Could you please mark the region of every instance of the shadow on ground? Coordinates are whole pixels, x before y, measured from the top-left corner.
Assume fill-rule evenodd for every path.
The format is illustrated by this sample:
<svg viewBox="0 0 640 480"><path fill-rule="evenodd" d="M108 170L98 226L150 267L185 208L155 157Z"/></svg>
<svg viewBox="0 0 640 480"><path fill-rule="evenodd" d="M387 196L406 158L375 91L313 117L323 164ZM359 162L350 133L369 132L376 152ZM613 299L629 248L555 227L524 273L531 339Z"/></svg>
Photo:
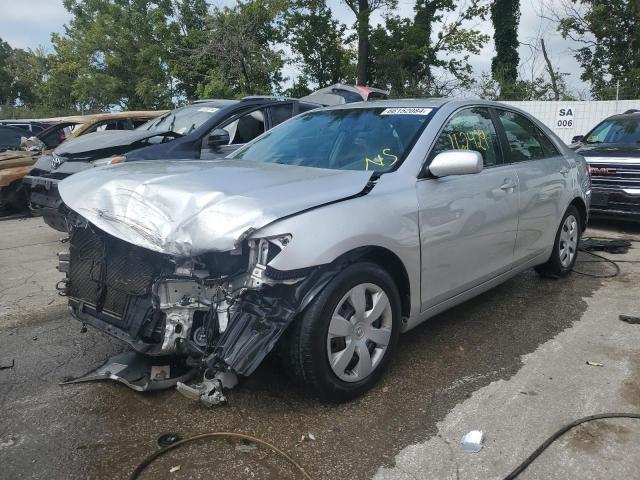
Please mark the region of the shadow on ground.
<svg viewBox="0 0 640 480"><path fill-rule="evenodd" d="M436 433L436 422L473 391L493 381L510 376L520 368L520 358L579 319L587 304L582 299L591 295L600 284L600 280L575 275L560 281L542 280L530 270L478 298L445 313L401 337L396 359L380 384L365 397L344 405L323 405L289 382L275 358L267 360L254 375L229 393L229 405L209 410L170 391L151 394L138 394L119 384L104 383L58 386L63 378L79 375L101 364L108 357L123 348L98 332L80 333L80 324L65 318L3 331L0 340L1 358L15 358L15 368L0 371L0 460L5 478L125 478L143 457L157 448L155 439L164 432L178 432L184 437L209 431L234 431L257 435L281 447L307 468L314 478L368 478L381 465L388 465L400 449ZM211 441L175 452L155 463L142 478L210 478L210 474L224 472L224 478L297 478L295 472L282 460L260 449L247 452L237 451L233 442ZM317 441L299 443L302 435L312 432ZM181 466L179 471L168 473L173 466Z"/></svg>

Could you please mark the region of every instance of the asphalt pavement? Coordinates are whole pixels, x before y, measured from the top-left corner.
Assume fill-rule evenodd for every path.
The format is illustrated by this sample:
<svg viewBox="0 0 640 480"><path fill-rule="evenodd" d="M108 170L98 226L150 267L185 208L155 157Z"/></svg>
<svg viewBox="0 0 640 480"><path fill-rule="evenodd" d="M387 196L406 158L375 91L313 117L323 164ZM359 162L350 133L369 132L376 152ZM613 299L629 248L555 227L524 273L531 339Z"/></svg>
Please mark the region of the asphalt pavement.
<svg viewBox="0 0 640 480"><path fill-rule="evenodd" d="M183 437L213 431L242 432L265 439L291 455L315 479L473 479L502 478L556 429L575 418L605 411L640 412L640 326L620 322L618 314L640 315L640 248L637 243L627 255L607 255L620 261L621 275L607 280L576 274L561 280L541 279L529 270L491 291L441 315L401 337L396 358L380 384L364 397L343 405L324 405L293 384L275 358L268 359L257 371L228 394L228 405L207 409L174 391L140 394L112 381L60 386L59 382L92 370L125 347L95 330L81 331L81 324L67 317L64 298L58 296L54 285L62 276L55 270L57 252L66 249L59 241L63 235L46 227L39 218L0 221L0 366L15 365L0 371L0 478L125 479L145 456L158 449L156 440L162 433L177 432ZM640 420L600 421L568 433L522 474L521 479L564 478L633 478L640 469ZM182 448L153 464L142 478L174 479L195 478L298 478L296 471L275 454L227 440L214 440ZM463 453L459 444L461 435L477 428L485 433L484 448L476 454ZM640 239L640 227L607 223L589 233ZM591 263L589 257L581 256L580 270L601 275L611 271L611 265Z"/></svg>

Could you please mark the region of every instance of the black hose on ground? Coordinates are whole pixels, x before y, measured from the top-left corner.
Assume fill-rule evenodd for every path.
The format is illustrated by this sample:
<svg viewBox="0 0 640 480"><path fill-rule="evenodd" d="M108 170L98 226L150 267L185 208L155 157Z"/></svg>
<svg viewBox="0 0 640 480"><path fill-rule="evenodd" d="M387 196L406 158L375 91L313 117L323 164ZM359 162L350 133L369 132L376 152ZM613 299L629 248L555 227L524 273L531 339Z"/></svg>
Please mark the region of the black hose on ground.
<svg viewBox="0 0 640 480"><path fill-rule="evenodd" d="M616 418L625 418L640 419L640 414L630 413L605 413L584 417L579 419L566 425L557 431L546 440L526 459L515 469L508 475L503 480L512 480L519 476L538 456L556 440L568 431L577 426L594 420Z"/></svg>
<svg viewBox="0 0 640 480"><path fill-rule="evenodd" d="M578 248L580 252L587 254L598 259L596 262L605 262L611 264L615 269L613 273L605 274L595 274L576 270L575 265L572 272L585 276L596 278L612 278L618 276L621 271L620 267L615 261L593 252L595 251L603 251L614 254L622 254L627 253L633 242L626 239L614 239L603 237L586 237L581 239Z"/></svg>
<svg viewBox="0 0 640 480"><path fill-rule="evenodd" d="M618 276L621 272L620 267L616 262L610 259L595 253L591 251L579 249L582 252L597 258L600 259L598 262L605 262L611 264L615 269L613 273L603 274L595 274L576 270L575 266L574 264L573 272L581 275L596 278L612 278Z"/></svg>

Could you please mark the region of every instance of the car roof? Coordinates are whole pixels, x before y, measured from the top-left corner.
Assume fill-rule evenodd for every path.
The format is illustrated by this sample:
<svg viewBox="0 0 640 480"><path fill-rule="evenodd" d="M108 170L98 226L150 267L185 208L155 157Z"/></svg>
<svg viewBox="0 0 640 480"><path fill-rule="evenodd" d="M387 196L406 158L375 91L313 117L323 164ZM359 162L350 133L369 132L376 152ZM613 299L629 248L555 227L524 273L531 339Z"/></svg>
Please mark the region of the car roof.
<svg viewBox="0 0 640 480"><path fill-rule="evenodd" d="M202 105L204 104L220 108L232 105L239 103L239 100L219 99L198 99L200 100L195 100L184 106L185 107L193 105Z"/></svg>
<svg viewBox="0 0 640 480"><path fill-rule="evenodd" d="M348 109L366 108L440 108L446 105L451 105L456 107L475 106L479 106L492 107L512 110L524 113L521 109L499 102L479 99L467 98L427 98L421 99L412 98L408 99L388 99L374 100L350 103L317 109L321 110Z"/></svg>
<svg viewBox="0 0 640 480"><path fill-rule="evenodd" d="M167 112L166 110L159 110L157 111L132 111L112 112L84 115L78 115L61 117L57 117L49 119L49 123L63 123L61 122L80 124L91 123L99 121L121 119L150 119L155 118Z"/></svg>
<svg viewBox="0 0 640 480"><path fill-rule="evenodd" d="M323 108L319 110L349 109L370 108L400 108L404 107L413 108L438 108L452 101L449 99L436 98L438 99L405 99L377 100L349 103Z"/></svg>

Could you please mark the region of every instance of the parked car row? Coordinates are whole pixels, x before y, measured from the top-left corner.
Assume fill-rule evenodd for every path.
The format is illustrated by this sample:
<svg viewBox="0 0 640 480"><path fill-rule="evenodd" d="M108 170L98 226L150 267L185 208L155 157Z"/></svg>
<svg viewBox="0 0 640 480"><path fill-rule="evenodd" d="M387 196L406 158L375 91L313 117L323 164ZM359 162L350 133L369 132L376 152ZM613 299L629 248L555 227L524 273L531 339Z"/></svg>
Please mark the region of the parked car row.
<svg viewBox="0 0 640 480"><path fill-rule="evenodd" d="M48 154L62 143L86 134L107 130L122 130L135 128L143 123L164 113L160 111L130 111L101 114L52 118L45 121L21 120L0 121L0 209L26 210L28 206L28 195L24 187L23 178L29 173L40 156Z"/></svg>
<svg viewBox="0 0 640 480"><path fill-rule="evenodd" d="M167 113L133 130L88 135L61 144L50 156L42 157L28 178L34 208L50 209L47 222L69 232L69 251L59 254L59 270L67 274L60 286L73 317L130 345L154 366L171 365L162 372L198 369L209 383L191 390L210 403L225 375L250 376L271 351L280 356L287 372L327 400L343 401L364 393L381 377L393 354L401 332L406 332L440 312L481 293L532 266L543 276L568 276L576 260L579 238L587 223L592 192L586 162L534 118L517 109L493 102L445 100L376 100L323 107L311 101L315 95L300 100L256 97L235 101L207 100ZM110 378L125 378L128 371L137 371L137 389L152 388L152 375L141 382L139 371L119 361L117 369L107 368ZM165 387L174 375L162 376Z"/></svg>
<svg viewBox="0 0 640 480"><path fill-rule="evenodd" d="M640 220L640 111L633 110L613 116L606 119L585 135L574 137L572 148L579 154L584 156L589 165L593 188L591 211L592 215Z"/></svg>

